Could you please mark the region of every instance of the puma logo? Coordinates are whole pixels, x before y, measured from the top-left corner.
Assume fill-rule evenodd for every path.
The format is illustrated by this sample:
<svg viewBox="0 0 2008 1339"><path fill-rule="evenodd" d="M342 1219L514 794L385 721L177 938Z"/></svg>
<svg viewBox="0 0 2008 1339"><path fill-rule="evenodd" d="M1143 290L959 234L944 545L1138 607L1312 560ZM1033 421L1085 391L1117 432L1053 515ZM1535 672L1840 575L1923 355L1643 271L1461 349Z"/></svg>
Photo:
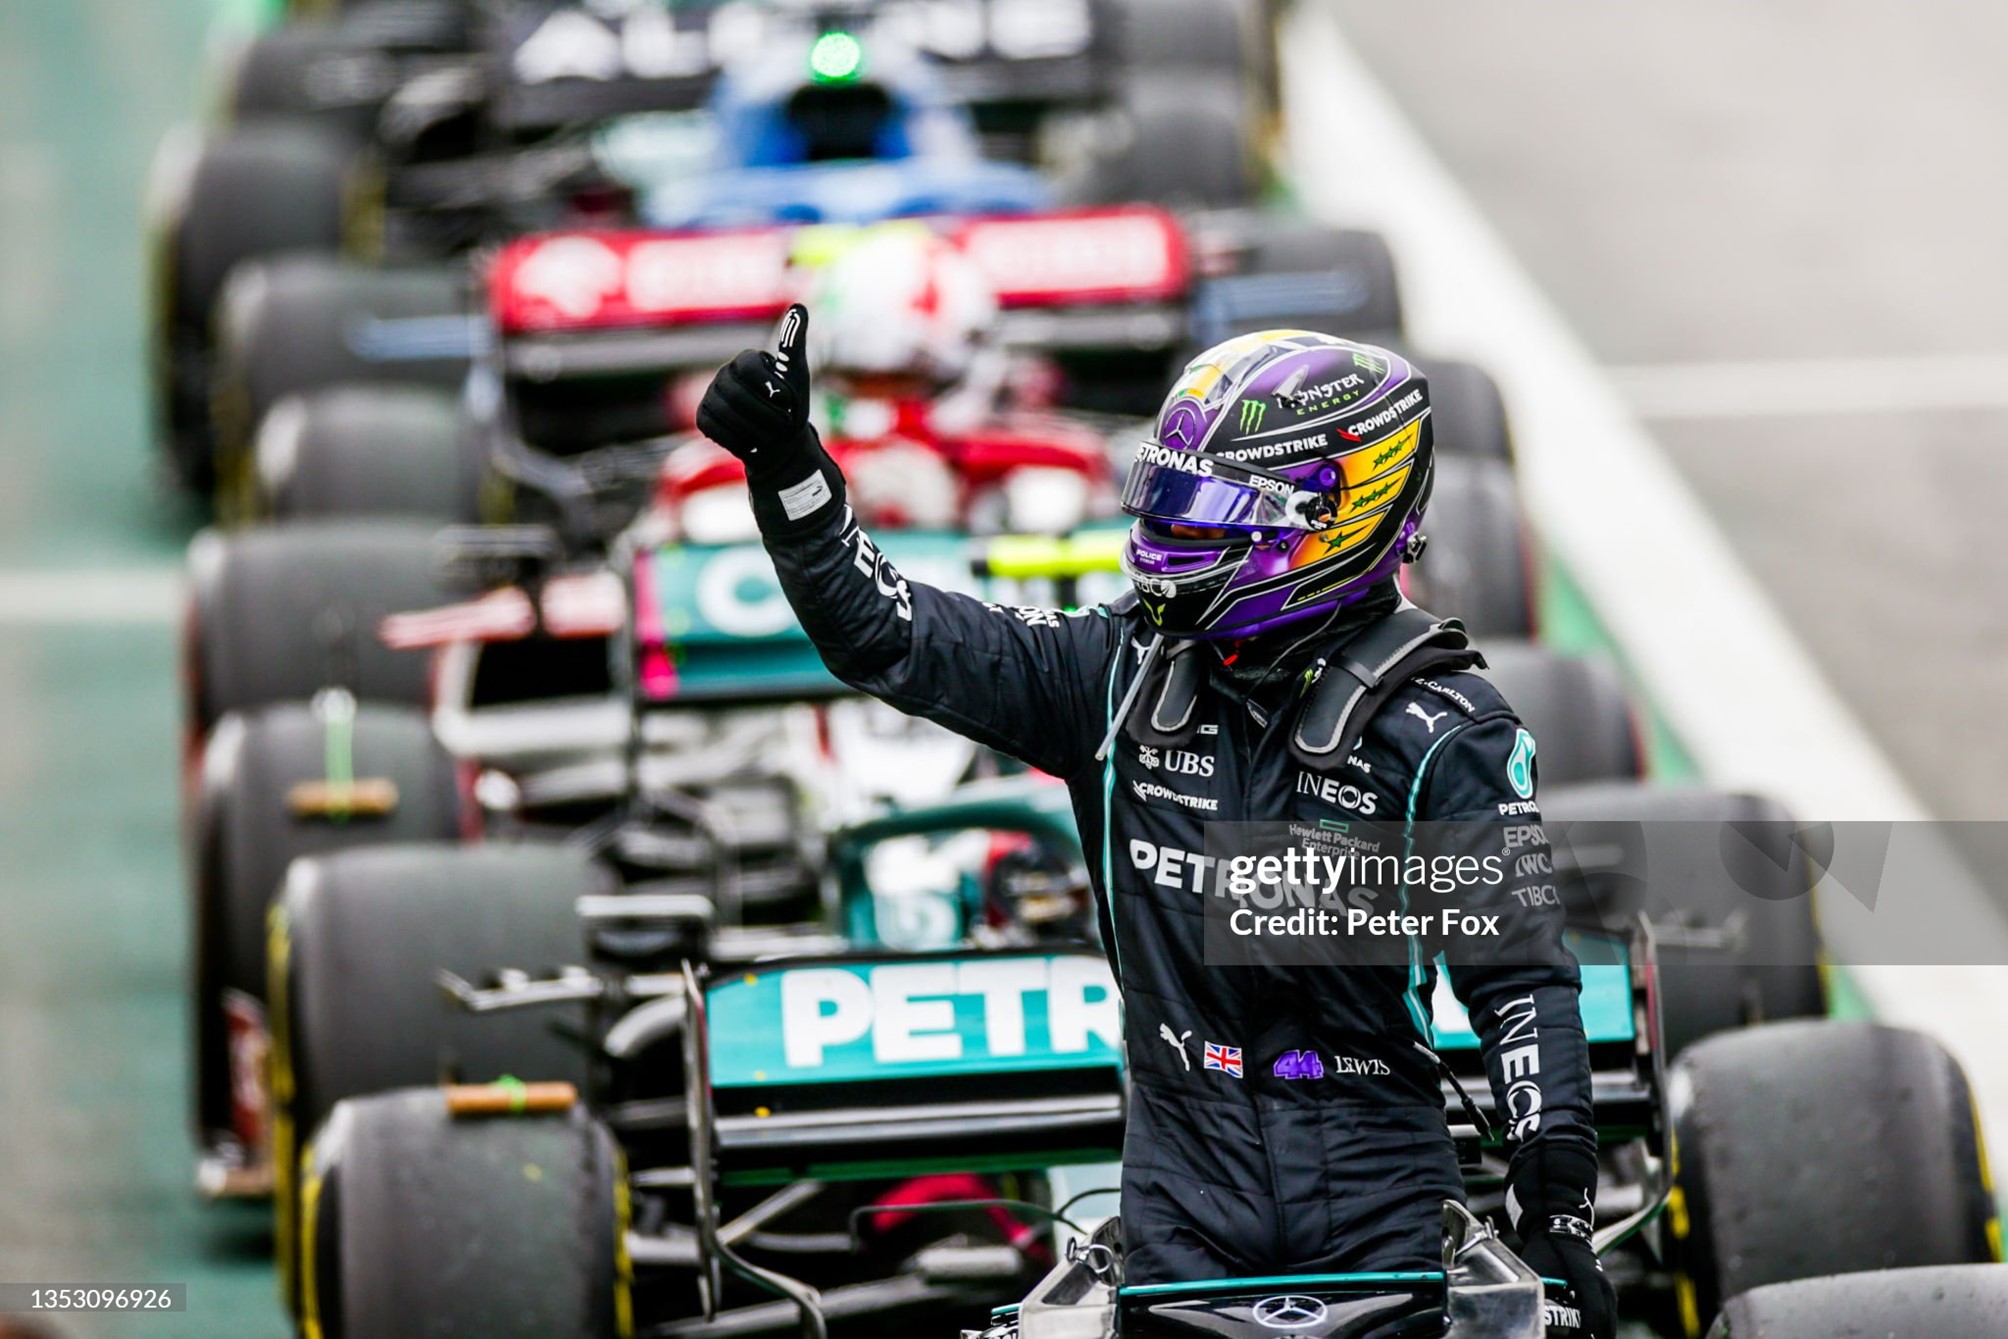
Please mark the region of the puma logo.
<svg viewBox="0 0 2008 1339"><path fill-rule="evenodd" d="M1425 711L1416 703L1411 702L1407 705L1406 714L1412 715L1423 721L1429 733L1433 736L1436 722L1449 714L1447 710L1432 714Z"/></svg>
<svg viewBox="0 0 2008 1339"><path fill-rule="evenodd" d="M767 392L771 398L779 395L782 390L770 381L765 383Z"/></svg>
<svg viewBox="0 0 2008 1339"><path fill-rule="evenodd" d="M1182 1034L1174 1034L1167 1023L1160 1023L1159 1034L1162 1039L1176 1050L1180 1056L1186 1071L1190 1072L1191 1068L1189 1052L1185 1049L1185 1042L1192 1034L1192 1030L1188 1029Z"/></svg>

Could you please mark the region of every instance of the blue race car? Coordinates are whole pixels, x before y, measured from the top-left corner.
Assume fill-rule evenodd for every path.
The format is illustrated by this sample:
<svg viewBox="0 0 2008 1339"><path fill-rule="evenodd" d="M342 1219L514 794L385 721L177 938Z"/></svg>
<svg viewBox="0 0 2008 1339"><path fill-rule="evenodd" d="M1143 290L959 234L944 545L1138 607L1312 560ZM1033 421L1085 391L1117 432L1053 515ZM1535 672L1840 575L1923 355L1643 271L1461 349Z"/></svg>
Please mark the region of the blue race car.
<svg viewBox="0 0 2008 1339"><path fill-rule="evenodd" d="M849 32L827 31L810 41L797 41L724 73L714 87L706 115L710 156L701 172L670 171L652 188L642 187L640 215L656 227L710 227L768 223L861 223L914 215L1023 213L1057 205L1055 189L1038 172L1022 164L986 160L970 109L951 100L939 74L917 51L892 43L867 48ZM609 139L636 135L635 128L619 128Z"/></svg>

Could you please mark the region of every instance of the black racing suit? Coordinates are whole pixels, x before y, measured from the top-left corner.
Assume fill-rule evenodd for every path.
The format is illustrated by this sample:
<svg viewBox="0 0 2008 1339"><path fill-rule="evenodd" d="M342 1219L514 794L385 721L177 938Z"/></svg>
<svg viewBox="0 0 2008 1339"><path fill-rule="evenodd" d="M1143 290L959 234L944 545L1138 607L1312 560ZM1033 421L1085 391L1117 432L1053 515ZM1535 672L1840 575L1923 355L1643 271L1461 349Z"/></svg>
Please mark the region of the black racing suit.
<svg viewBox="0 0 2008 1339"><path fill-rule="evenodd" d="M1150 1282L1269 1274L1435 1268L1440 1257L1440 1203L1463 1192L1432 1057L1418 1046L1435 982L1435 967L1210 968L1202 960L1200 906L1217 871L1206 856L1205 825L1230 820L1405 818L1538 821L1532 802L1509 787L1508 765L1520 724L1487 681L1468 672L1426 677L1404 687L1322 771L1309 771L1285 748L1292 700L1265 714L1216 675L1198 696L1188 749L1147 746L1125 732L1104 763L1094 757L1153 636L1129 598L1075 613L999 606L904 580L857 526L839 494L800 525L762 524L783 589L830 669L848 684L1061 778L1070 789L1124 1000L1132 1099L1123 1160L1122 1208L1128 1280ZM1578 1005L1579 969L1556 939L1552 956L1536 965L1449 968L1451 986L1468 1009L1514 1141L1574 1141L1593 1153L1589 1068ZM1277 1077L1277 1059L1306 1049L1322 1057L1323 1078Z"/></svg>

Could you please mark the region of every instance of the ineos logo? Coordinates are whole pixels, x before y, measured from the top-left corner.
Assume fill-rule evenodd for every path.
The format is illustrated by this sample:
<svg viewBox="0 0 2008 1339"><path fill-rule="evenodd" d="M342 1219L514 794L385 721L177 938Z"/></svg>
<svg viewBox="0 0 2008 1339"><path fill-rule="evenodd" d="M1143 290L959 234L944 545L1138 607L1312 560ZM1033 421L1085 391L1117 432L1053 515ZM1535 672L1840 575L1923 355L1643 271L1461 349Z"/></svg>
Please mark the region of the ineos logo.
<svg viewBox="0 0 2008 1339"><path fill-rule="evenodd" d="M1324 1303L1313 1297L1298 1295L1280 1295L1265 1298L1254 1304L1252 1314L1257 1323L1267 1328L1281 1330L1303 1329L1320 1324L1326 1319L1327 1309Z"/></svg>

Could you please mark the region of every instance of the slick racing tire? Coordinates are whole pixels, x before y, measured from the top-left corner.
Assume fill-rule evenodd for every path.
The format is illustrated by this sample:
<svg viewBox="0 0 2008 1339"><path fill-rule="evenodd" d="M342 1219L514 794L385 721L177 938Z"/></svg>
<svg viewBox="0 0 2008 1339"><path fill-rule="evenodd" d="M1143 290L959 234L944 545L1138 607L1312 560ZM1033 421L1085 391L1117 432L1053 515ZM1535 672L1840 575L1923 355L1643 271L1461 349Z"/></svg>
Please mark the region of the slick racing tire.
<svg viewBox="0 0 2008 1339"><path fill-rule="evenodd" d="M1862 1271L1990 1262L1995 1256L1989 1237L1998 1231L1968 1083L1959 1066L1937 1042L1917 1032L1867 1023L1813 1021L1782 1023L1714 1037L1690 1047L1668 1081L1678 1157L1669 1238L1683 1325L1697 1336L1727 1299L1768 1284ZM1905 1327L1900 1333L1941 1333L1933 1327Z"/></svg>
<svg viewBox="0 0 2008 1339"><path fill-rule="evenodd" d="M1084 192L1089 203L1140 201L1198 207L1232 207L1253 204L1262 188L1247 95L1240 78L1172 70L1134 72L1125 82L1120 97L1121 133L1102 149L1089 173Z"/></svg>
<svg viewBox="0 0 2008 1339"><path fill-rule="evenodd" d="M264 416L282 397L322 387L358 382L459 386L471 354L464 267L450 265L374 268L328 256L300 255L252 263L233 271L218 303L214 413L220 498L225 507L240 502L253 432Z"/></svg>
<svg viewBox="0 0 2008 1339"><path fill-rule="evenodd" d="M345 199L354 143L339 133L313 125L273 121L227 129L192 145L184 137L169 135L156 158L149 211L153 305L150 332L154 411L173 472L185 489L206 494L215 480L211 393L214 368L213 316L228 274L244 260L281 251L334 252L341 245Z"/></svg>
<svg viewBox="0 0 2008 1339"><path fill-rule="evenodd" d="M1488 372L1474 364L1457 360L1426 357L1416 360L1428 378L1434 446L1440 464L1447 457L1491 459L1511 464L1514 455L1510 426L1500 389Z"/></svg>
<svg viewBox="0 0 2008 1339"><path fill-rule="evenodd" d="M1440 616L1459 618L1475 638L1531 639L1537 634L1532 535L1522 513L1512 470L1500 461L1448 457L1437 460L1433 495L1422 530L1429 540L1419 561L1403 568L1404 588L1412 600Z"/></svg>
<svg viewBox="0 0 2008 1339"><path fill-rule="evenodd" d="M298 1206L296 1152L339 1100L439 1081L487 1082L509 1075L528 1081L586 1082L587 1054L558 1029L584 1031L583 1007L544 1007L480 1018L442 1005L437 975L442 968L479 985L506 967L541 975L585 959L584 933L575 908L578 897L614 892L612 872L569 845L419 845L363 848L293 862L271 919L268 997L273 1003L274 1144L281 1272L292 1282Z"/></svg>
<svg viewBox="0 0 2008 1339"><path fill-rule="evenodd" d="M1618 673L1602 661L1562 655L1526 641L1481 644L1490 667L1480 672L1496 686L1536 740L1536 771L1542 788L1581 782L1642 777L1646 760L1632 708Z"/></svg>
<svg viewBox="0 0 2008 1339"><path fill-rule="evenodd" d="M1826 1015L1827 1003L1820 963L1821 944L1810 889L1818 876L1791 835L1788 811L1772 800L1702 789L1611 782L1543 790L1540 807L1554 841L1570 849L1586 895L1604 924L1615 929L1642 911L1654 926L1663 1053L1670 1059L1704 1037L1757 1024Z"/></svg>
<svg viewBox="0 0 2008 1339"><path fill-rule="evenodd" d="M446 523L478 521L483 464L454 394L433 387L350 385L285 396L263 417L254 446L254 516L260 520L376 516L423 517Z"/></svg>
<svg viewBox="0 0 2008 1339"><path fill-rule="evenodd" d="M628 1220L623 1161L611 1134L580 1107L563 1114L454 1119L439 1088L421 1088L343 1101L334 1111L306 1155L303 1192L304 1246L309 1249L301 1294L307 1333L334 1339L605 1339L629 1332L628 1268L623 1245Z"/></svg>
<svg viewBox="0 0 2008 1339"><path fill-rule="evenodd" d="M471 50L470 6L455 0L364 0L340 6L340 15L323 12L263 32L243 48L229 80L229 105L236 118L285 116L338 126L359 138L374 132L383 103L395 92L404 73L396 57L402 54L444 54Z"/></svg>
<svg viewBox="0 0 2008 1339"><path fill-rule="evenodd" d="M1379 233L1335 228L1309 221L1257 215L1237 273L1202 283L1193 300L1194 353L1242 333L1281 328L1300 329L1385 344L1400 334L1403 319L1398 278L1389 246Z"/></svg>
<svg viewBox="0 0 2008 1339"><path fill-rule="evenodd" d="M1709 1333L1709 1339L1834 1339L1838 1336L1930 1336L1934 1339L1974 1339L2008 1333L2008 1265L1981 1264L1930 1267L1833 1276L1762 1286L1728 1300Z"/></svg>
<svg viewBox="0 0 2008 1339"><path fill-rule="evenodd" d="M184 630L185 677L189 694L187 724L197 738L227 711L280 701L306 701L323 687L342 686L361 700L422 706L428 703L428 657L419 651L390 651L378 637L377 625L386 614L435 606L452 599L436 568L433 525L413 520L351 519L306 522L232 533L205 531L190 544L190 603Z"/></svg>
<svg viewBox="0 0 2008 1339"><path fill-rule="evenodd" d="M226 999L234 996L261 1007L266 997L267 911L293 858L366 844L451 840L471 832L473 807L464 800L455 763L435 741L424 715L411 709L362 706L355 714L346 761L356 779L388 780L396 791L388 813L349 816L301 811L295 787L329 777L329 727L305 705L283 704L225 716L208 738L193 806L188 855L193 899L198 1123L205 1136L233 1129Z"/></svg>

